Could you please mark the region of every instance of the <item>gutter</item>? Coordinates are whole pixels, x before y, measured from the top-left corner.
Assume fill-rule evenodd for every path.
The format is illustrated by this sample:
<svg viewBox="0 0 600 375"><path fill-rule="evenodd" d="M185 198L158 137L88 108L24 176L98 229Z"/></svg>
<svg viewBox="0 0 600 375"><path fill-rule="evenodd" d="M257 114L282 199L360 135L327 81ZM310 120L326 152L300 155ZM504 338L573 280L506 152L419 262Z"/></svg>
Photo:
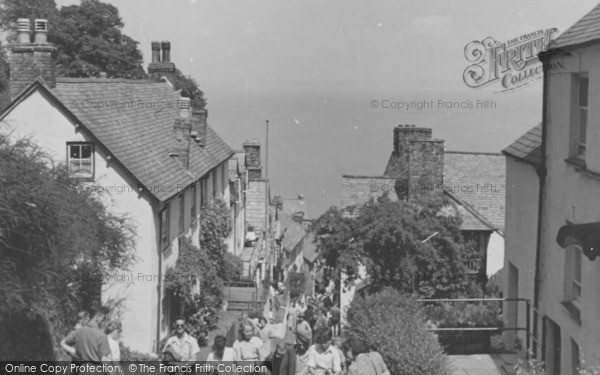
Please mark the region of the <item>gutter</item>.
<svg viewBox="0 0 600 375"><path fill-rule="evenodd" d="M541 261L543 212L543 208L545 188L545 181L547 173L546 160L547 162L546 154L547 138L548 80L548 74L544 68L543 85L543 96L542 117L541 148L540 163L536 170L539 180L538 203L537 233L536 238L535 270L534 281L534 293L533 310L535 319L533 321L533 356L537 358L538 344L538 336L539 328L538 319L540 287ZM541 53L537 55L543 64L550 58L550 53Z"/></svg>

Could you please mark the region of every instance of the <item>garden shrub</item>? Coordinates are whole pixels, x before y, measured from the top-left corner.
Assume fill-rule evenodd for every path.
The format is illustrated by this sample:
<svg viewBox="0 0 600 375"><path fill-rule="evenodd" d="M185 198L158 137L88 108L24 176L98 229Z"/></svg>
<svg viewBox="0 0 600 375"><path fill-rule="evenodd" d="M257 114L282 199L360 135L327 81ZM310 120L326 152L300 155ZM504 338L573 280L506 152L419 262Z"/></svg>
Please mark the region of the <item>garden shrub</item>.
<svg viewBox="0 0 600 375"><path fill-rule="evenodd" d="M503 323L498 312L499 305L496 303L477 304L462 302L453 304L447 303L427 306L425 310L427 318L431 321L439 328L485 327L502 327ZM473 350L467 350L464 344L484 343L485 347L479 348L484 351L489 350L490 336L498 333L494 331L447 331L438 333L438 338L441 345L445 348L448 353L455 353Z"/></svg>
<svg viewBox="0 0 600 375"><path fill-rule="evenodd" d="M345 330L349 337L357 337L363 340L382 355L391 373L395 375L443 375L452 374L448 359L433 334L425 330L424 316L419 305L413 297L387 287L377 294L364 296L356 295L347 311L347 326Z"/></svg>

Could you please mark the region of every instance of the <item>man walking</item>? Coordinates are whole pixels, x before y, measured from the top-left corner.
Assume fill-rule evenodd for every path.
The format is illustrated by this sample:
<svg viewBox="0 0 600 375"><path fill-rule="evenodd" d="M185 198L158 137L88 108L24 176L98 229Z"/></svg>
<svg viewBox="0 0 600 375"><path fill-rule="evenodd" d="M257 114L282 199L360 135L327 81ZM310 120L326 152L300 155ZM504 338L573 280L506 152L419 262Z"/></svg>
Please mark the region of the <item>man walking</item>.
<svg viewBox="0 0 600 375"><path fill-rule="evenodd" d="M108 309L104 307L100 307L95 313L93 318L83 326L72 332L61 341L61 346L73 356L75 356L82 365L89 364L98 364L102 362L106 362L110 360L109 356L111 352L108 339L104 332L98 327L108 313Z"/></svg>

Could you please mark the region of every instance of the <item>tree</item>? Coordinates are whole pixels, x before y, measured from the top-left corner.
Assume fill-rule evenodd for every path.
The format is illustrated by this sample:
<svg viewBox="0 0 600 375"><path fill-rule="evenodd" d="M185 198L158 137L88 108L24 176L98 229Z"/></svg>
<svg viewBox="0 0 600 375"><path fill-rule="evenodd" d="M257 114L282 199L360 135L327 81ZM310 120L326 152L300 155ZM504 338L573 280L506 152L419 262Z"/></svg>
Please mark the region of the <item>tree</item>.
<svg viewBox="0 0 600 375"><path fill-rule="evenodd" d="M148 77L143 68L143 58L137 42L122 33L123 23L116 7L96 0L82 0L80 5L63 6L60 11L60 20L54 20L56 24L49 27L48 40L57 46L57 68L59 76L74 77L83 77L98 76L100 72L106 72L109 77L131 78L136 79Z"/></svg>
<svg viewBox="0 0 600 375"><path fill-rule="evenodd" d="M310 229L315 232L327 267L332 268L337 278L342 271L347 277L349 283L359 276L360 265L364 266L371 281L371 288L377 290L389 286L408 293L416 293L426 298L447 297L463 294L471 290L473 284L465 277L466 271L462 259L470 250L465 244L460 232L461 219L452 208L452 204L441 194L430 194L413 203L402 201L392 201L386 196L371 201L359 208L356 218L350 218L348 213L333 207L314 222Z"/></svg>
<svg viewBox="0 0 600 375"><path fill-rule="evenodd" d="M49 23L48 40L57 47L57 75L67 77L98 77L100 72L106 72L108 77L138 79L148 78L143 68L143 57L136 41L122 33L123 22L115 6L95 0L82 0L80 5L63 6L59 11L54 0L0 0L0 30L8 32L8 42L16 42L17 18L29 18L32 23L37 18L47 18ZM204 108L206 104L204 95L193 78L176 69L175 74L171 77L175 88L182 91L182 95L190 98L193 104ZM8 64L5 58L6 46L4 46L0 55L0 109L7 105L8 89Z"/></svg>
<svg viewBox="0 0 600 375"><path fill-rule="evenodd" d="M5 337L0 344L0 358L23 359L23 354L11 339L10 333L14 322L40 321L57 341L72 328L77 310L83 308L89 308L91 303L98 302L101 285L112 273L127 270L134 260L133 249L135 233L131 222L125 217L117 216L107 211L98 192L78 188L78 182L70 179L65 166L61 164L51 167L55 163L28 140L11 141L4 135L0 135L0 317L0 336ZM40 353L28 353L29 359L34 359ZM20 331L20 337L28 336Z"/></svg>

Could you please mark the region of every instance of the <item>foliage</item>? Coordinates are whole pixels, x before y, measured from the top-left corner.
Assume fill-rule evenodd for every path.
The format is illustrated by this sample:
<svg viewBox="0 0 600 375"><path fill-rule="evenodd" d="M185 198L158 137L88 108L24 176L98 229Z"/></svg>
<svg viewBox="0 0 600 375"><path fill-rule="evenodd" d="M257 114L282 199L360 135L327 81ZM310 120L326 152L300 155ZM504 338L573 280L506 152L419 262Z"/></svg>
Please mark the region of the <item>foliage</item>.
<svg viewBox="0 0 600 375"><path fill-rule="evenodd" d="M517 375L545 375L544 368L544 363L535 359L531 358L528 360L518 359L517 363L515 366L515 370Z"/></svg>
<svg viewBox="0 0 600 375"><path fill-rule="evenodd" d="M439 328L491 327L502 327L503 323L498 312L500 306L496 303L477 304L463 302L459 303L444 303L426 307L426 316ZM451 332L439 332L438 337L441 345L445 347L448 351L460 351L461 345L486 341L486 345L489 345L489 339L492 332L488 331L455 331Z"/></svg>
<svg viewBox="0 0 600 375"><path fill-rule="evenodd" d="M147 353L141 353L129 348L122 343L119 343L120 355L122 362L136 362L153 361L157 360L157 356L155 354Z"/></svg>
<svg viewBox="0 0 600 375"><path fill-rule="evenodd" d="M241 279L243 272L243 262L241 258L231 253L227 252L224 255L222 266L222 276L224 280L229 281L237 281Z"/></svg>
<svg viewBox="0 0 600 375"><path fill-rule="evenodd" d="M288 274L288 285L290 293L290 298L294 299L301 295L301 294L305 292L306 286L308 279L306 273L302 272L295 272L295 271Z"/></svg>
<svg viewBox="0 0 600 375"><path fill-rule="evenodd" d="M354 298L347 312L347 326L344 330L349 337L357 337L363 340L382 355L391 373L399 375L419 375L432 374L441 375L450 374L449 363L434 335L425 330L424 319L418 303L410 296L390 288L386 288L380 292L366 297L358 295Z"/></svg>
<svg viewBox="0 0 600 375"><path fill-rule="evenodd" d="M206 104L206 101L204 97L204 93L200 90L196 81L190 76L183 73L177 68L174 75L170 77L171 82L176 89L181 91L182 96L190 98L192 106L197 106L200 108L205 108Z"/></svg>
<svg viewBox="0 0 600 375"><path fill-rule="evenodd" d="M179 253L175 267L168 268L165 277L165 288L183 301L183 316L188 324L188 332L196 337L198 332L214 328L216 321L216 313L223 303L222 286L222 281L218 274L215 262L210 259L206 249L194 246L189 239L185 238L180 242Z"/></svg>
<svg viewBox="0 0 600 375"><path fill-rule="evenodd" d="M392 201L385 195L376 201L372 200L354 212L357 216L350 218L348 213L332 207L314 222L311 227L319 240L318 246L321 251L327 267L335 270L336 278L343 272L348 276L347 282L351 282L359 276L360 265L364 265L369 276L373 290L379 290L388 285L407 293L416 293L420 296L428 298L452 297L470 293L473 283L466 278L466 269L462 260L469 252L460 232L461 218L456 214L451 202L441 194L429 194L414 202Z"/></svg>
<svg viewBox="0 0 600 375"><path fill-rule="evenodd" d="M232 229L231 227L230 214L226 204L222 199L216 199L200 210L200 247L206 251L210 260L216 264L218 274L225 279L225 260L228 249L226 241L230 234Z"/></svg>
<svg viewBox="0 0 600 375"><path fill-rule="evenodd" d="M41 319L51 332L55 342L72 328L77 310L98 302L98 293L103 281L113 273L127 269L134 259L132 250L135 236L132 224L126 217L117 216L109 212L102 203L103 196L97 191L77 188L78 182L70 179L64 164L53 165L53 161L41 152L39 148L28 140L9 141L8 137L0 134L0 315L22 315L31 320Z"/></svg>

